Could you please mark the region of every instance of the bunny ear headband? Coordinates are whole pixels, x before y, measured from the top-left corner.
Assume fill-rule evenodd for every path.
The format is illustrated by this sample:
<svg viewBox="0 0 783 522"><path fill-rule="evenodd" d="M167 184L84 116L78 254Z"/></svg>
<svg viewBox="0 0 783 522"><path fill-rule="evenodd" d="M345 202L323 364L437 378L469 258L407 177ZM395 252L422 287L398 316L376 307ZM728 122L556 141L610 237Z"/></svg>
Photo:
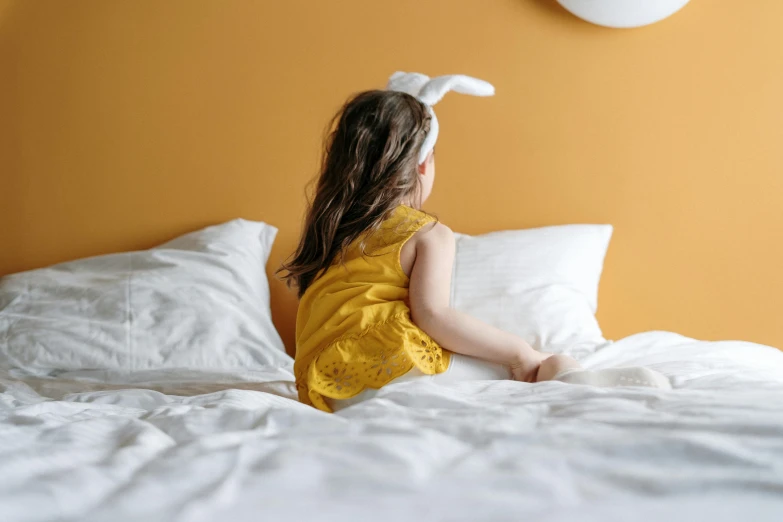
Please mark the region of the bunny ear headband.
<svg viewBox="0 0 783 522"><path fill-rule="evenodd" d="M395 72L390 78L385 89L395 91L404 92L415 97L426 105L431 116L430 130L423 143L418 158L418 163L422 164L433 149L438 137L439 127L438 121L432 106L442 99L445 94L450 91L477 96L492 96L495 92L494 87L486 81L463 75L449 75L436 77L431 79L425 75L418 73Z"/></svg>

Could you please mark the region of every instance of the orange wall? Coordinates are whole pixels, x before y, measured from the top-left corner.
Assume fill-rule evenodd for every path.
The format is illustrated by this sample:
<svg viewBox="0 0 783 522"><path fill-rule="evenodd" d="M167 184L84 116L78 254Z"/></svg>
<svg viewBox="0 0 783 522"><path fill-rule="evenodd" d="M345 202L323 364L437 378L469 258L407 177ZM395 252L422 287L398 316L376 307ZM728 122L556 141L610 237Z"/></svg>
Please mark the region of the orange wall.
<svg viewBox="0 0 783 522"><path fill-rule="evenodd" d="M272 264L293 249L303 209L303 185L316 171L320 139L326 121L350 92L380 86L396 68L438 74L462 71L494 82L498 96L484 100L450 95L437 108L442 127L438 158L438 183L429 208L457 231L476 233L497 229L577 222L608 222L617 226L602 284L599 317L607 335L615 338L646 329L668 329L703 338L740 338L783 346L783 33L783 1L736 2L696 0L668 21L636 30L607 30L576 20L549 0L333 1L91 0L50 1L0 0L0 274L82 256L150 246L180 233L237 216L267 221L281 228ZM295 302L277 283L274 287L275 316L286 339L290 340Z"/></svg>

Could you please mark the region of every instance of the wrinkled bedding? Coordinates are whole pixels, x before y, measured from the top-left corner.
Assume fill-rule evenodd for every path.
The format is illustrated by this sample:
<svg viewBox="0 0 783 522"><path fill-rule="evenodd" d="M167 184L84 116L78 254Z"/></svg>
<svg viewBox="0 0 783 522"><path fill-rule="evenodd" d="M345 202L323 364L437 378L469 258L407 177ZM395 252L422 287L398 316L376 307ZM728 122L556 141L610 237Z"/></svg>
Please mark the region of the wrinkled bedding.
<svg viewBox="0 0 783 522"><path fill-rule="evenodd" d="M0 521L118 521L443 520L455 521L514 520L563 521L652 520L783 521L783 352L746 342L701 342L666 332L649 332L604 345L582 361L589 368L644 364L669 376L673 391L633 388L602 389L554 382L533 384L483 381L444 386L422 381L389 385L375 398L331 416L297 403L290 370L222 371L63 372L46 378L5 371L0 378Z"/></svg>

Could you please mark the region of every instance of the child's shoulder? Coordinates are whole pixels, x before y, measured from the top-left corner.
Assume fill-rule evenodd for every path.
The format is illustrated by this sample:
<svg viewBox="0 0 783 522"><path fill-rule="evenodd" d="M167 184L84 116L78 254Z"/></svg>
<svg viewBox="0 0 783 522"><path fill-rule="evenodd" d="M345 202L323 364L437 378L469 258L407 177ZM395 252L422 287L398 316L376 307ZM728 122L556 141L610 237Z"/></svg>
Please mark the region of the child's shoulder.
<svg viewBox="0 0 783 522"><path fill-rule="evenodd" d="M400 253L400 264L406 275L411 276L413 266L417 261L426 257L430 259L437 258L447 258L454 255L455 242L454 235L451 229L440 221L432 220L423 226L404 244Z"/></svg>
<svg viewBox="0 0 783 522"><path fill-rule="evenodd" d="M454 233L449 227L440 221L432 221L421 227L416 233L412 239L415 239L418 243L439 244L446 242L454 242Z"/></svg>

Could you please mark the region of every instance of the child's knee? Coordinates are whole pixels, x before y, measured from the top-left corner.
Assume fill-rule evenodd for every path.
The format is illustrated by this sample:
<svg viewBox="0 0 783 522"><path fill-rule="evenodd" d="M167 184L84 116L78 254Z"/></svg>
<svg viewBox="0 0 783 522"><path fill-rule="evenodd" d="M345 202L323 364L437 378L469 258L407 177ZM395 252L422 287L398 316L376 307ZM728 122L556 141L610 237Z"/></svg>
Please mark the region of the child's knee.
<svg viewBox="0 0 783 522"><path fill-rule="evenodd" d="M546 358L541 364L538 373L538 381L550 380L559 373L567 369L580 367L579 363L570 356L556 354Z"/></svg>

